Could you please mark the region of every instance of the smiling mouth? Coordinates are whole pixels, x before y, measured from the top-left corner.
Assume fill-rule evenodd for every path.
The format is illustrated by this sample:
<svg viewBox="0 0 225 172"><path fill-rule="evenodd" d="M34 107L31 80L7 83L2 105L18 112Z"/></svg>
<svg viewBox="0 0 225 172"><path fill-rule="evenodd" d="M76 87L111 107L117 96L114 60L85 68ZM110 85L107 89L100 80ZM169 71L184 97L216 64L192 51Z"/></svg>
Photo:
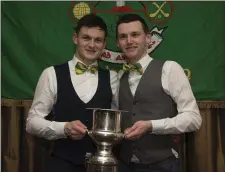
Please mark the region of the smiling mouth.
<svg viewBox="0 0 225 172"><path fill-rule="evenodd" d="M89 53L95 53L97 51L91 50L85 50Z"/></svg>
<svg viewBox="0 0 225 172"><path fill-rule="evenodd" d="M127 47L126 50L130 51L131 49L131 51L136 49L138 47Z"/></svg>

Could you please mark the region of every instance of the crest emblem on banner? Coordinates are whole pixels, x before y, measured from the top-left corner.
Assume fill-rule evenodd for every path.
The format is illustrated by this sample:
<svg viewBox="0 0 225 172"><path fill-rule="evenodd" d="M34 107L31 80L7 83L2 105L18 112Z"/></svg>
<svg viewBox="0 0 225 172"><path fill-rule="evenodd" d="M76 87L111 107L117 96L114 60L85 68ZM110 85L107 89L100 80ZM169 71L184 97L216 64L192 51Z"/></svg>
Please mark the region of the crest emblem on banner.
<svg viewBox="0 0 225 172"><path fill-rule="evenodd" d="M107 41L107 46L102 55L102 60L114 63L123 63L124 59L120 51L116 45L115 33L116 29L116 21L121 14L128 13L136 13L143 17L148 25L150 25L151 30L152 38L151 42L148 47L148 53L152 52L162 43L163 39L163 34L165 27L163 28L153 27L156 23L157 25L164 24L172 17L173 11L173 7L170 1L139 2L141 1L135 2L126 2L120 0L115 2L88 1L84 2L74 1L71 4L68 12L70 17L75 24L79 19L88 14L93 13L100 16L105 20L108 27L109 37Z"/></svg>

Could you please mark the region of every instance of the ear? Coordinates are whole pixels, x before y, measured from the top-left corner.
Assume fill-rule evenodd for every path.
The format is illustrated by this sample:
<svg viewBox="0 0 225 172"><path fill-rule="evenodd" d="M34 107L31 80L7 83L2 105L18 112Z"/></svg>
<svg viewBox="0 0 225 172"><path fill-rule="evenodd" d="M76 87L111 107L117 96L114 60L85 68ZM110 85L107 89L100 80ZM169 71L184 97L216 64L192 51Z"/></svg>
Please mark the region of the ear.
<svg viewBox="0 0 225 172"><path fill-rule="evenodd" d="M148 46L151 42L151 40L152 36L150 32L148 34L147 32L146 39Z"/></svg>
<svg viewBox="0 0 225 172"><path fill-rule="evenodd" d="M73 35L73 39L72 37L74 43L77 44L78 38L78 36L75 32Z"/></svg>
<svg viewBox="0 0 225 172"><path fill-rule="evenodd" d="M118 40L117 40L116 44L119 49L120 47Z"/></svg>
<svg viewBox="0 0 225 172"><path fill-rule="evenodd" d="M103 48L105 49L107 42L107 38L105 38Z"/></svg>

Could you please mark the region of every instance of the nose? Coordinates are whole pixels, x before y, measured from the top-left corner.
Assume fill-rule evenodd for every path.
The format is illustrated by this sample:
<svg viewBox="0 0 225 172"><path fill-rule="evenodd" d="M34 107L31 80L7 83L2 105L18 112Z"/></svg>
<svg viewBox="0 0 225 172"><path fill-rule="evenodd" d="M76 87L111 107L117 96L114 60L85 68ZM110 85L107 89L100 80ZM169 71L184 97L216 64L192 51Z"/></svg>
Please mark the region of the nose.
<svg viewBox="0 0 225 172"><path fill-rule="evenodd" d="M90 40L88 45L90 45L88 46L93 48L94 46L94 40Z"/></svg>
<svg viewBox="0 0 225 172"><path fill-rule="evenodd" d="M132 38L129 36L127 36L127 40L126 38L127 44L131 44L132 42Z"/></svg>

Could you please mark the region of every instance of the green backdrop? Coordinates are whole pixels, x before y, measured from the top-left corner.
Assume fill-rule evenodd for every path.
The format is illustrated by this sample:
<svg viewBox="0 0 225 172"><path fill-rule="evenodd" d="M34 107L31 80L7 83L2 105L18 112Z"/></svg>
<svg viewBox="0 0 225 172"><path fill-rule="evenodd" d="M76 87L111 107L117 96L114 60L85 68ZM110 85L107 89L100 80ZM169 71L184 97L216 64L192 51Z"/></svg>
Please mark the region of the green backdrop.
<svg viewBox="0 0 225 172"><path fill-rule="evenodd" d="M41 73L46 67L64 62L70 60L73 56L75 50L75 46L72 41L72 37L77 19L85 13L94 12L104 18L108 26L109 35L107 49L115 52L119 51L116 46L115 41L115 22L119 15L125 12L129 12L137 13L146 19L151 31L154 28L163 29L162 33L157 32L163 40L155 49L149 53L154 59L174 60L181 64L183 68L189 70L191 74L190 82L197 100L225 100L225 41L224 37L225 33L225 2L169 2L162 4L165 2L125 2L126 8L116 8L119 4L115 2L103 2L93 1L93 3L87 2L80 3L79 1L49 2L42 1L38 2L16 2L2 2L2 49L1 53L2 63L2 98L23 99L32 99L37 82ZM105 54L101 65L119 69L122 61L113 59L110 55Z"/></svg>

